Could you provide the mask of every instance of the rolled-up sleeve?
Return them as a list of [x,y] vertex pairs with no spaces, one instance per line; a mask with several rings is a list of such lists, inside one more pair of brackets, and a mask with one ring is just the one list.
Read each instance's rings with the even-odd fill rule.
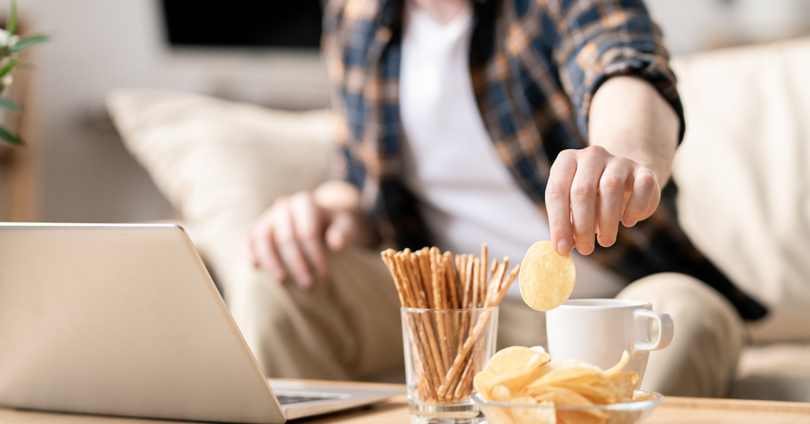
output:
[[681,124],[679,140],[683,138],[685,127],[683,108],[677,89],[675,76],[668,63],[669,55],[664,45],[659,27],[652,21],[644,4],[639,0],[563,0],[557,3],[558,18],[556,22],[557,35],[554,50],[554,59],[558,65],[562,84],[574,106],[578,126],[583,135],[588,133],[588,118],[591,100],[599,87],[610,77],[620,75],[631,75],[640,77],[652,84],[672,107],[678,116]]

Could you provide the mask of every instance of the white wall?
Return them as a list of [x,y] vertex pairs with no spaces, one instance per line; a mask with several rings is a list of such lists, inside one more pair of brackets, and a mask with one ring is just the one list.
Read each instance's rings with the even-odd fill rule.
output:
[[645,0],[652,16],[662,28],[666,42],[672,54],[681,55],[718,47],[755,42],[760,42],[810,34],[810,0]]
[[[37,103],[43,152],[42,175],[42,219],[49,221],[140,221],[171,217],[172,212],[143,171],[127,154],[103,113],[103,97],[108,90],[118,87],[148,87],[187,90],[296,109],[324,106],[328,104],[325,72],[316,55],[289,53],[221,52],[173,53],[163,44],[158,0],[19,0],[20,13],[34,30],[51,34],[54,41],[37,49],[38,70],[36,77]],[[648,0],[651,12],[661,25],[673,54],[685,54],[745,39],[770,38],[806,31],[810,22],[810,0]],[[0,10],[7,10],[7,0],[0,0]]]
[[108,90],[118,87],[150,87],[192,91],[287,108],[302,109],[328,106],[328,95],[325,72],[317,54],[296,52],[192,52],[173,52],[163,43],[161,18],[157,0],[21,0],[18,9],[34,30],[52,35],[52,42],[37,48],[36,102],[43,155],[41,219],[47,221],[107,222],[151,220],[171,217],[172,211],[140,167],[129,156],[104,114],[104,96]]

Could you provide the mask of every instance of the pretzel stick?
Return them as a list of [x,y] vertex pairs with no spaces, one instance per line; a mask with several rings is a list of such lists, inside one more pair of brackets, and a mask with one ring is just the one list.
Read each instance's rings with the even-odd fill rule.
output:
[[443,262],[443,268],[445,272],[447,287],[449,287],[449,309],[459,309],[458,286],[455,270],[453,268],[452,254],[448,251],[442,256]]
[[[443,291],[444,285],[441,280],[438,249],[434,247],[430,249],[430,263],[433,292],[436,305],[436,309],[445,309],[446,300]],[[451,363],[449,348],[443,314],[439,312],[435,313],[436,325],[439,338],[438,341],[441,357],[445,370],[449,368]]]
[[431,369],[427,360],[431,357],[425,350],[427,344],[423,343],[425,338],[424,334],[417,336],[418,330],[416,329],[418,325],[416,322],[417,317],[412,316],[408,316],[408,330],[410,335],[413,354],[416,362],[415,367],[419,376],[418,382],[420,389],[420,399],[431,400],[435,400],[436,387],[437,387],[435,380],[436,372]]
[[[480,336],[479,325],[483,325],[482,320],[483,315],[491,315],[491,311],[471,311],[470,314],[477,313],[477,320],[471,314],[470,320],[476,322],[475,326],[471,327],[468,332],[465,330],[465,337],[462,349],[458,352],[453,365],[460,362],[461,368],[454,373],[449,372],[445,377],[444,382],[440,390],[445,389],[447,393],[454,393],[456,387],[460,384],[463,373],[465,369],[471,366],[472,358],[468,358],[467,353],[471,356],[474,351],[476,340]],[[468,347],[469,343],[473,348]]]
[[490,304],[495,297],[502,283],[505,272],[508,265],[508,258],[505,258],[504,262],[497,267],[497,270],[494,269],[493,272],[494,276],[490,284],[486,298],[486,303]]
[[[400,257],[403,268],[406,274],[411,280],[411,287],[414,289],[415,303],[414,307],[425,308],[426,304],[425,293],[423,286],[423,280],[419,272],[414,272],[411,259],[415,259],[415,254],[406,249]],[[420,326],[424,327],[425,331],[421,331],[423,335],[421,339],[425,346],[430,345],[432,350],[436,344],[433,330],[433,326],[430,320],[430,313],[417,315],[420,319]],[[430,371],[427,377],[432,380],[431,385],[436,388],[440,386],[443,375],[442,366],[438,367],[429,360],[433,358],[428,358],[428,368]],[[449,365],[442,364],[440,360],[441,364],[445,370]],[[434,388],[433,393],[436,393]]]
[[[496,274],[499,263],[498,259],[497,258],[493,258],[492,263],[490,267],[490,274],[486,292],[488,293],[490,289],[490,287],[495,281]],[[500,281],[497,282],[500,283]]]
[[406,273],[403,261],[402,260],[402,253],[397,253],[392,256],[392,259],[396,273],[401,282],[403,289],[403,294],[407,302],[406,306],[411,308],[416,306],[416,300],[415,292],[412,286],[411,282]]
[[437,347],[436,338],[431,321],[429,316],[420,314],[421,320],[420,328],[421,332],[420,339],[425,346],[430,349],[430,356],[426,355],[428,366],[432,373],[435,386],[439,387],[443,380],[445,373],[438,346]]
[[[469,395],[472,392],[468,390],[472,381],[474,370],[479,369],[477,362],[477,358],[482,356],[479,350],[474,345],[473,350],[473,355],[467,363],[457,385],[452,397],[457,400]],[[509,262],[509,258],[504,258],[504,261],[499,266],[497,258],[492,260],[492,275],[487,290],[487,294],[485,298],[484,304],[491,304],[491,300],[498,296],[496,293],[501,285],[506,267]],[[477,341],[479,347],[484,341]]]
[[445,375],[444,382],[440,387],[438,393],[440,397],[446,397],[450,388],[456,385],[464,366],[466,365],[465,359],[469,356],[475,340],[482,332],[491,315],[491,311],[483,311],[476,322],[471,333],[471,337],[467,338],[455,359],[452,365]]
[[488,269],[485,263],[482,261],[483,272],[481,276],[482,277],[482,281],[479,287],[480,291],[479,297],[479,301],[480,307],[484,307],[488,285]]
[[[443,308],[443,297],[441,291],[441,286],[437,284],[438,278],[434,279],[433,272],[434,268],[438,274],[438,270],[434,265],[435,259],[434,255],[438,253],[438,249],[434,248],[430,249],[426,247],[417,253],[419,259],[419,263],[425,286],[425,290],[429,297],[428,308],[433,309],[439,309]],[[439,373],[437,377],[438,382],[437,386],[441,384],[447,369],[450,365],[451,358],[446,345],[447,336],[443,322],[443,317],[439,314],[432,314],[435,319],[435,333],[433,332],[434,323],[425,316],[423,318],[429,332],[430,338],[434,346],[438,349],[439,355],[434,355],[435,367]]]
[[481,261],[478,260],[478,258],[473,258],[473,281],[472,288],[469,290],[472,291],[472,298],[471,300],[472,304],[471,308],[478,308],[478,296],[481,289],[477,286],[481,286]]
[[430,261],[429,257],[430,253],[428,248],[424,248],[417,253],[417,256],[420,270],[424,283],[428,303],[427,308],[437,308],[433,295],[433,291],[430,285],[431,274],[430,267]]
[[388,249],[385,251],[381,252],[381,256],[392,277],[394,281],[397,292],[400,302],[402,306],[406,306],[406,301],[404,297],[403,298],[403,293],[401,288],[400,283],[396,277],[396,272],[390,257],[391,252],[393,252],[393,249]]
[[498,305],[505,295],[509,288],[513,282],[517,278],[520,269],[520,265],[516,265],[510,273],[505,282],[501,286],[497,292],[497,297],[491,301],[492,306]]
[[[448,273],[447,261],[452,261],[451,258],[452,253],[448,251],[443,254],[436,254],[436,264],[439,269],[439,281],[443,298],[442,307],[445,310],[454,309],[452,303],[450,282],[452,279],[451,271],[454,275],[451,265]],[[453,324],[453,314],[448,314],[442,311],[437,311],[436,314],[441,316],[445,327],[446,343],[446,349],[448,361],[445,367],[449,367],[450,363],[455,356]]]
[[426,374],[425,378],[430,382],[432,397],[437,398],[438,389],[441,385],[443,377],[440,370],[435,365],[442,363],[437,360],[438,354],[435,343],[431,342],[435,339],[426,330],[429,326],[429,320],[420,313],[418,322],[419,330],[419,339],[422,345]]
[[[420,375],[419,382],[425,381],[430,387],[430,395],[424,399],[436,399],[433,395],[440,384],[437,377],[439,372],[432,367],[430,354],[427,351],[431,345],[429,338],[421,328],[417,330],[421,325],[413,320],[419,317],[408,315],[408,328],[411,339],[422,343],[413,343],[415,356],[419,361],[417,368]],[[413,300],[406,289],[401,277],[401,273],[397,266],[397,261],[392,250],[389,249],[381,254],[394,280],[401,303],[405,307],[414,307]]]
[[442,378],[440,370],[436,368],[437,360],[438,353],[435,346],[434,339],[427,330],[429,326],[427,318],[421,314],[417,314],[416,319],[417,330],[420,343],[422,348],[422,356],[425,365],[424,369],[425,373],[424,377],[428,382],[432,389],[432,393],[436,393],[441,384]]
[[[459,308],[459,305],[456,275],[453,265],[452,254],[448,250],[442,257],[443,261],[444,279],[449,292],[449,303],[448,308],[455,310]],[[446,321],[449,347],[449,357],[452,358],[456,355],[457,346],[454,329],[458,330],[459,324],[459,313],[451,313]]]
[[[472,280],[472,270],[473,262],[469,255],[461,255],[462,260],[460,261],[463,271],[463,276],[461,282],[461,293],[462,297],[460,306],[462,310],[470,307],[470,301],[471,292],[470,288]],[[463,313],[461,316],[461,321],[459,325],[457,346],[462,346],[466,338],[466,334],[468,330],[469,318],[467,313]],[[460,273],[462,272],[460,268]]]
[[479,357],[481,357],[481,350],[474,348],[472,356],[468,362],[460,378],[457,386],[452,397],[457,400],[467,396],[471,393],[470,386],[476,369],[480,369],[478,361]]
[[472,283],[474,266],[474,261],[472,255],[465,255],[465,276],[463,292],[463,308],[471,308],[472,287]]
[[413,262],[415,255],[412,251],[403,258],[404,267],[407,273],[414,283],[415,299],[415,307],[422,308],[427,308],[427,302],[425,293],[424,282],[420,272],[413,267],[414,263]]
[[[478,318],[469,338],[465,342],[447,373],[443,383],[439,390],[438,395],[441,397],[446,397],[450,385],[447,383],[458,380],[460,371],[465,363],[464,361],[470,353],[474,343],[481,335],[488,323],[491,316],[491,310],[485,310]],[[500,301],[519,271],[520,266],[518,265],[513,270],[509,278],[505,284],[502,284],[495,299],[491,299],[485,307],[497,306]]]
[[[466,270],[466,255],[456,255],[454,259],[455,259],[455,266],[458,273],[458,277],[460,285],[459,290],[459,299],[461,299],[463,295],[463,287],[465,279],[464,271]],[[464,307],[462,302],[460,307]]]
[[[402,307],[431,309],[422,313],[414,311],[405,314],[404,326],[409,338],[412,369],[417,376],[415,391],[421,400],[432,402],[444,402],[462,399],[471,393],[474,373],[482,367],[486,339],[482,336],[491,323],[491,310],[473,311],[469,308],[491,308],[500,302],[519,271],[518,265],[504,279],[509,263],[508,257],[501,262],[494,258],[490,267],[487,246],[483,244],[481,259],[471,255],[455,255],[450,252],[441,253],[437,248],[425,248],[412,253],[408,248],[400,252],[389,249],[380,254],[393,279]],[[455,309],[468,309],[467,313],[460,314],[443,312]]]
[[[480,286],[479,288],[484,294],[486,289],[487,284],[488,270],[488,248],[486,244],[482,244],[481,253],[481,260],[482,270],[480,276],[482,280],[482,287]],[[479,300],[483,301],[483,296],[479,296]]]
[[[426,355],[426,361],[434,376],[434,383],[437,388],[440,384],[447,368],[443,364],[439,346],[437,346],[437,341],[429,315],[419,314],[421,323],[420,328],[424,330],[420,332],[420,339],[424,345],[429,347],[431,355]],[[407,279],[403,269],[404,262],[403,255],[398,254],[393,256],[393,262],[397,273],[403,281]],[[404,291],[404,296],[408,301],[408,307],[417,307],[416,303],[412,296],[408,291]]]

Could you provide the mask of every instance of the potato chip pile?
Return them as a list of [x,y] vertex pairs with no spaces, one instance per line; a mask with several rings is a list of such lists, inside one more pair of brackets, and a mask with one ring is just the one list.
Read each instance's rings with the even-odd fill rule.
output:
[[[474,386],[483,399],[501,402],[530,405],[577,406],[602,405],[647,400],[647,396],[634,396],[634,386],[639,377],[635,372],[621,372],[629,360],[629,354],[625,351],[620,362],[605,372],[599,368],[577,360],[550,361],[550,356],[541,346],[530,348],[516,346],[503,349],[494,355],[483,370],[474,376]],[[611,417],[610,411],[594,409],[566,410],[547,408],[511,408],[496,411],[511,417],[489,417],[492,422],[530,424],[604,424],[618,422],[635,422],[626,414]]]

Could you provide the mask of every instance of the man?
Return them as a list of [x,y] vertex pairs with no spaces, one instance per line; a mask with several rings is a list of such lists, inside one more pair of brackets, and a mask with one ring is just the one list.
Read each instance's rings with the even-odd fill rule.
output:
[[[493,256],[508,255],[518,261],[534,240],[551,239],[560,254],[572,254],[578,268],[577,296],[631,298],[650,301],[656,309],[672,314],[678,328],[671,348],[651,356],[644,383],[646,388],[678,395],[722,396],[733,373],[742,340],[741,319],[759,319],[767,311],[740,291],[691,244],[676,222],[674,185],[669,181],[673,156],[684,131],[682,108],[660,34],[640,0],[575,0],[563,1],[495,0],[344,0],[326,7],[324,49],[335,94],[340,146],[331,179],[310,192],[279,199],[256,223],[249,240],[251,259],[280,283],[290,278],[299,284],[272,288],[291,297],[282,309],[274,299],[266,307],[279,323],[262,327],[266,336],[284,331],[296,341],[288,349],[266,348],[261,356],[268,373],[283,372],[280,364],[300,370],[319,368],[319,376],[360,378],[402,363],[390,334],[398,332],[396,298],[380,285],[392,285],[370,255],[382,240],[413,249],[433,245],[459,253],[475,252],[480,243],[488,242]],[[530,312],[514,296],[502,304],[499,340],[506,344],[535,344],[543,341],[543,316]],[[376,294],[360,301],[345,292]]]

